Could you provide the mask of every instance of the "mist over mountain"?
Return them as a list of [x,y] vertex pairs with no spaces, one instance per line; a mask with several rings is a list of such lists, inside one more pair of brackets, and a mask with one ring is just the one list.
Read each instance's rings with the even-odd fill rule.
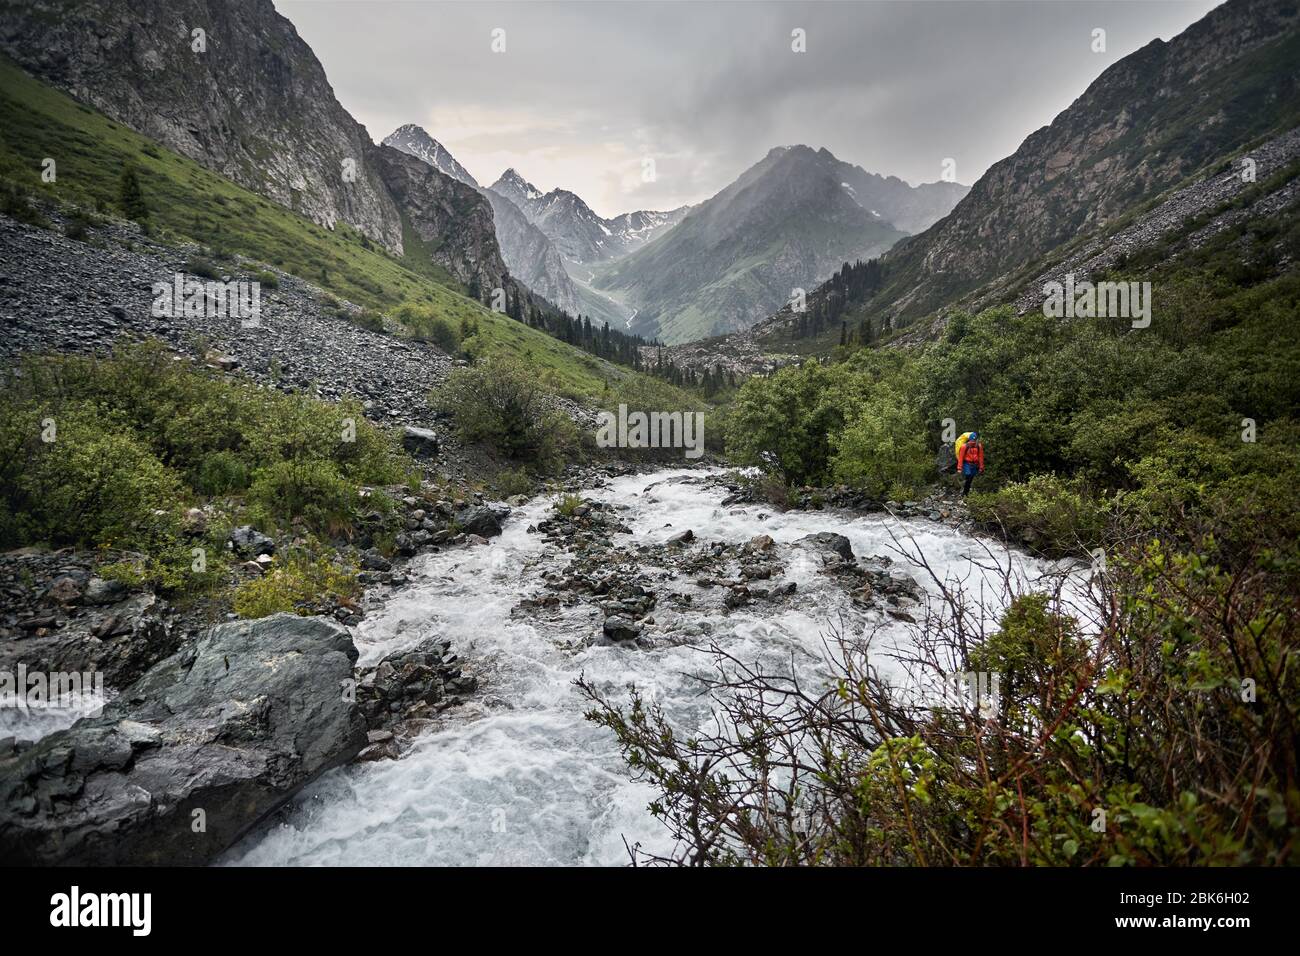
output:
[[690,207],[685,206],[669,211],[636,211],[605,219],[596,214],[578,195],[568,190],[556,189],[544,193],[510,168],[489,189],[513,201],[525,215],[554,241],[567,261],[588,265],[619,258],[649,242],[679,222]]
[[475,189],[488,200],[492,208],[495,232],[503,260],[511,275],[556,306],[575,316],[582,310],[578,289],[567,273],[557,250],[547,235],[531,222],[517,205],[501,193],[480,187],[472,175],[439,143],[423,127],[406,123],[383,140],[383,145],[392,147],[410,155]]
[[637,328],[673,344],[745,328],[777,309],[799,289],[811,290],[846,262],[879,255],[908,234],[890,216],[920,228],[945,214],[967,189],[953,182],[913,188],[897,179],[878,176],[839,160],[827,150],[800,146],[776,147],[719,194],[694,208],[666,235],[600,272],[595,285],[638,309]]

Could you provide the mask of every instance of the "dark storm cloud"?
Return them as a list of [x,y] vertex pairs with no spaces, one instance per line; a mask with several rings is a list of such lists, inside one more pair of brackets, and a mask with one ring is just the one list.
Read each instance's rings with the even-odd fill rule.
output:
[[[944,157],[956,159],[958,179],[968,184],[1066,107],[1109,65],[1158,37],[1168,39],[1215,7],[1214,0],[1131,2],[547,3],[275,0],[322,61],[338,97],[378,140],[403,122],[423,124],[485,185],[512,165],[541,189],[572,188],[606,216],[634,208],[666,208],[707,198],[777,145],[808,143],[876,172],[918,182],[938,179]],[[807,53],[791,52],[791,30],[806,30]],[[1092,52],[1092,30],[1106,30],[1106,53]],[[492,53],[491,33],[504,28],[506,51]],[[654,160],[654,181],[641,176],[646,158]]]

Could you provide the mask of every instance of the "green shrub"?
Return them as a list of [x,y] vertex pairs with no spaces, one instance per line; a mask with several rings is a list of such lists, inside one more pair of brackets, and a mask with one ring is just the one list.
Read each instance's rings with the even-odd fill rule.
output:
[[[45,415],[33,408],[6,404],[0,411],[0,450],[4,455],[4,493],[11,545],[39,541],[57,545],[120,547],[147,550],[176,535],[178,524],[177,507],[182,498],[182,485],[129,429],[106,410],[70,407]],[[48,423],[52,422],[54,441],[42,441],[43,431],[50,435]]]
[[449,354],[456,354],[461,348],[462,340],[477,332],[477,323],[471,325],[467,319],[462,319],[460,329],[428,307],[413,303],[404,303],[392,312],[392,316],[413,340],[433,343]]
[[218,278],[221,274],[217,267],[208,259],[199,257],[192,257],[186,261],[183,268],[184,272],[207,279],[213,280]]
[[843,366],[827,367],[815,360],[802,365],[783,368],[768,378],[750,377],[740,389],[728,420],[726,446],[728,454],[742,465],[764,465],[774,469],[787,483],[804,484],[820,482],[827,477],[832,451],[832,438],[843,426],[848,409],[838,400],[835,386],[845,378]]
[[50,228],[50,222],[33,201],[30,192],[15,184],[7,181],[0,185],[0,213],[23,223],[44,228]]
[[971,515],[978,521],[997,525],[1011,538],[1045,554],[1056,556],[1080,556],[1102,543],[1107,529],[1107,508],[1079,481],[1067,481],[1054,475],[1037,475],[1022,483],[1010,483],[994,491],[986,493],[972,492],[968,499]]
[[[42,543],[113,547],[136,553],[113,568],[125,579],[151,582],[162,589],[191,591],[215,585],[221,573],[223,541],[195,539],[181,524],[180,512],[202,495],[237,495],[246,490],[249,517],[270,528],[296,520],[323,533],[349,535],[361,484],[381,485],[406,480],[415,466],[390,437],[365,420],[357,402],[331,404],[244,385],[188,363],[177,362],[156,342],[121,349],[110,360],[68,355],[24,357],[20,373],[7,378],[0,399],[0,547]],[[193,548],[205,547],[208,572],[194,571]],[[386,496],[374,493],[366,508],[385,508]],[[42,442],[43,430],[56,440]]]
[[358,487],[343,478],[334,463],[318,460],[283,460],[256,472],[247,496],[249,505],[257,515],[269,519],[273,525],[284,525],[299,519],[312,530],[329,535],[339,534],[350,526],[358,501]]
[[862,490],[877,498],[909,498],[934,477],[933,457],[914,415],[895,402],[877,401],[864,406],[832,440],[835,450],[830,472],[835,480]]
[[64,233],[65,237],[77,241],[84,241],[88,238],[89,220],[83,216],[79,215],[72,215],[66,221],[64,227]]
[[149,220],[150,214],[140,183],[136,167],[129,163],[123,167],[119,180],[117,200],[119,207],[127,218],[143,225]]
[[453,416],[457,432],[463,440],[488,446],[509,458],[532,461],[541,469],[555,468],[565,457],[576,454],[579,442],[576,426],[567,417],[551,409],[553,397],[544,392],[532,370],[510,359],[497,357],[468,368],[455,369],[435,398],[439,405]]
[[134,551],[128,556],[101,566],[98,571],[102,577],[122,582],[133,589],[148,586],[167,593],[183,593],[189,596],[217,590],[224,585],[229,571],[229,554],[225,548],[225,535],[214,532],[199,539],[165,538],[148,551]]
[[278,289],[280,282],[279,277],[276,273],[265,270],[256,272],[255,279],[263,288],[270,289]]
[[245,490],[250,482],[250,472],[247,466],[236,453],[230,450],[220,450],[213,453],[204,458],[198,469],[195,490],[207,495],[220,495]]
[[532,482],[523,468],[502,470],[496,477],[493,484],[498,495],[505,497],[511,497],[517,495],[529,495],[532,490]]
[[385,332],[386,328],[381,314],[371,309],[363,309],[358,312],[340,311],[341,317],[366,330],[379,333]]
[[572,494],[566,494],[559,499],[555,505],[555,510],[557,514],[565,517],[572,517],[575,515],[577,508],[583,504],[583,499],[580,495]]
[[264,575],[244,582],[236,589],[233,601],[234,610],[243,619],[253,619],[284,612],[309,615],[318,607],[333,601],[349,603],[361,593],[356,568],[339,566],[332,552],[315,554],[300,549],[276,559]]

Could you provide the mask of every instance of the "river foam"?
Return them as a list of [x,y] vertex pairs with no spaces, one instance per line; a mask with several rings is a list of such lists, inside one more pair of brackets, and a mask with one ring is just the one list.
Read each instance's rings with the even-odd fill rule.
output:
[[[274,822],[227,853],[225,863],[248,865],[617,865],[628,861],[624,840],[661,853],[671,849],[666,832],[646,809],[655,792],[629,777],[610,732],[584,719],[584,703],[572,682],[580,675],[614,695],[631,682],[646,690],[680,729],[700,728],[712,720],[713,705],[691,676],[708,671],[712,658],[701,648],[678,643],[646,649],[588,643],[598,624],[576,618],[560,622],[511,618],[511,610],[522,598],[543,592],[542,573],[563,566],[566,556],[526,529],[548,512],[554,500],[537,500],[512,514],[502,535],[487,546],[434,553],[411,567],[411,585],[371,613],[355,635],[363,664],[436,635],[450,640],[481,688],[461,717],[421,738],[398,760],[356,764],[331,772],[309,788]],[[997,610],[998,581],[986,543],[934,522],[819,512],[774,513],[760,506],[723,506],[724,490],[701,483],[702,472],[681,470],[619,478],[585,497],[613,502],[638,541],[659,542],[688,527],[703,541],[743,542],[759,534],[772,535],[787,566],[782,579],[798,582],[797,599],[784,605],[752,604],[729,613],[700,612],[698,628],[737,658],[788,671],[792,662],[801,679],[815,685],[830,680],[822,645],[830,622],[838,618],[905,643],[908,625],[852,606],[842,588],[826,578],[814,553],[788,545],[807,534],[828,530],[847,536],[857,556],[893,554],[899,545],[920,550],[941,580],[955,581]],[[993,554],[1028,588],[1054,568],[1013,551]],[[664,585],[685,591],[694,586],[684,578]],[[938,588],[918,576],[929,595]]]

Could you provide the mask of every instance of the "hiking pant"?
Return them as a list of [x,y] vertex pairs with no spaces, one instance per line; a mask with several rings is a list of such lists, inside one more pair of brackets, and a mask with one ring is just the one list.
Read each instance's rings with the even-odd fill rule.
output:
[[964,475],[964,482],[962,492],[963,498],[969,493],[973,479],[977,474],[973,472]]

